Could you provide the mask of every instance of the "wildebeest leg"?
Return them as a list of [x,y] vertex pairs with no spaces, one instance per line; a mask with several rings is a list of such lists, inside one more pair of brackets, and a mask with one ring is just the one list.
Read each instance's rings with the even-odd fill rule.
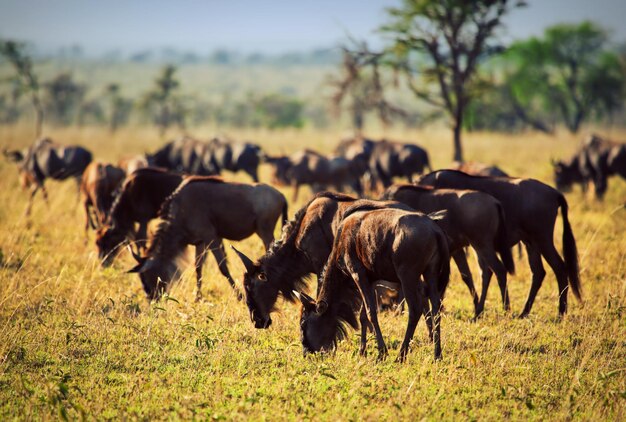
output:
[[90,202],[87,198],[84,202],[84,207],[86,218],[85,216],[86,220],[84,230],[84,241],[86,245],[88,241],[88,231],[90,227],[95,229],[95,226],[93,222],[91,217],[90,206]]
[[440,322],[441,298],[438,287],[438,279],[439,275],[437,271],[429,269],[424,276],[424,279],[428,287],[428,291],[431,304],[431,311],[433,326],[434,357],[437,361],[442,358],[441,341]]
[[295,183],[293,192],[292,199],[293,202],[297,201],[298,194],[299,188],[299,184],[297,183]]
[[196,302],[200,302],[202,299],[202,268],[206,259],[207,249],[207,245],[203,242],[199,242],[201,243],[196,244],[196,298]]
[[236,294],[239,301],[243,298],[242,294],[238,290],[229,272],[227,265],[226,255],[223,244],[222,239],[217,239],[211,243],[211,250],[218,264],[219,269],[223,276],[226,277],[230,285]]
[[47,207],[51,206],[50,205],[47,190],[45,186],[42,183],[41,188],[43,196],[45,202]]
[[257,171],[257,168],[252,168],[254,169],[245,169],[245,172],[249,174],[252,178],[255,184],[259,182]]
[[363,304],[367,311],[368,318],[372,325],[375,333],[379,352],[378,359],[382,360],[388,353],[380,327],[377,316],[377,304],[375,290],[373,284],[370,284],[364,271],[358,271],[358,270],[351,273],[353,279],[357,285],[364,299],[364,304]]
[[366,309],[364,303],[361,307],[360,315],[361,335],[360,347],[359,352],[361,356],[366,356],[367,336],[368,329],[372,331],[372,327],[370,323],[368,318]]
[[482,271],[486,271],[482,266],[487,266],[496,276],[499,285],[504,311],[510,311],[510,303],[507,285],[507,273],[505,268],[493,249],[484,249],[482,248],[478,250],[479,262]]
[[520,317],[521,318],[527,317],[531,309],[537,293],[541,286],[546,273],[542,263],[541,256],[535,245],[526,244],[529,264],[532,272],[532,283],[528,298]]
[[419,320],[423,312],[423,308],[422,304],[424,295],[423,292],[423,288],[419,280],[415,280],[415,274],[405,274],[402,278],[402,288],[406,301],[408,309],[408,321],[404,339],[400,349],[398,359],[400,362],[404,361],[408,352],[410,343],[414,335],[415,330]]
[[34,199],[35,196],[40,187],[37,183],[35,186],[34,184],[34,188],[31,188],[31,194],[25,211],[25,215],[26,217],[30,217],[31,212]]
[[459,250],[452,254],[454,260],[461,275],[463,281],[468,288],[472,297],[473,302],[475,310],[475,317],[478,317],[480,313],[479,310],[479,302],[476,290],[473,282],[473,278],[469,267],[467,261],[465,252],[463,249],[459,249]]
[[561,257],[558,253],[550,239],[546,239],[541,244],[540,249],[541,253],[554,272],[557,279],[559,291],[559,314],[560,316],[564,315],[567,311],[568,281],[565,264]]
[[482,286],[482,290],[477,311],[477,315],[479,315],[483,312],[488,291],[493,272],[491,270],[488,265],[479,254],[478,259],[479,266],[481,270]]
[[256,232],[261,239],[264,245],[266,251],[268,251],[271,244],[274,239],[274,235],[273,234],[275,226],[276,221],[271,221],[271,219],[263,219],[257,221],[257,228]]

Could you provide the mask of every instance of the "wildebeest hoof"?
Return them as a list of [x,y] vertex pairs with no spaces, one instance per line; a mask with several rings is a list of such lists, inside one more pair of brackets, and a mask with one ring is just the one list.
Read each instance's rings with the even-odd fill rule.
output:
[[524,319],[528,317],[529,313],[527,312],[522,312],[518,317],[518,319]]

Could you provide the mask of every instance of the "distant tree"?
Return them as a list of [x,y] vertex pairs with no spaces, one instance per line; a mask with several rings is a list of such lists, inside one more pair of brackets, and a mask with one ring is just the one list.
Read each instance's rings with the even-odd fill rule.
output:
[[13,77],[7,80],[10,86],[9,92],[4,94],[0,95],[0,123],[8,124],[16,122],[20,116],[20,105],[19,107],[20,100],[23,94],[22,83],[18,77]]
[[59,74],[50,81],[44,84],[46,99],[46,107],[48,114],[54,122],[63,125],[67,125],[71,124],[78,112],[86,90],[85,86],[74,81],[71,73],[64,73]]
[[177,125],[182,128],[185,126],[185,108],[184,110],[182,99],[178,93],[180,83],[176,77],[176,66],[169,65],[164,67],[161,73],[155,81],[155,85],[153,89],[145,94],[140,105],[142,109],[159,129],[162,137],[170,126]]
[[623,105],[625,81],[624,69],[617,54],[608,50],[606,31],[589,21],[578,24],[565,24],[553,26],[545,30],[543,38],[533,38],[515,43],[510,47],[505,56],[510,68],[506,74],[505,84],[510,88],[510,99],[520,118],[539,130],[551,133],[552,127],[541,116],[554,113],[570,132],[577,133],[584,121],[594,117],[599,118],[610,115]]
[[128,99],[123,97],[120,92],[119,84],[113,83],[105,87],[104,97],[107,107],[104,113],[110,131],[113,133],[121,126],[127,123],[130,117],[130,114],[132,110],[133,102]]
[[351,49],[346,46],[342,46],[343,58],[339,77],[331,77],[329,83],[333,88],[332,104],[336,115],[339,115],[343,106],[347,106],[352,116],[352,124],[356,133],[361,133],[364,126],[366,113],[375,112],[382,123],[387,126],[394,117],[403,117],[407,114],[398,107],[391,104],[385,97],[385,83],[381,75],[381,65],[385,64],[385,54],[370,51],[365,42],[354,42],[356,49]]
[[25,44],[9,40],[4,41],[0,41],[0,54],[7,59],[14,68],[20,82],[20,86],[23,91],[30,95],[31,102],[35,112],[35,133],[36,137],[40,137],[42,133],[44,118],[44,111],[42,103],[39,96],[39,85],[37,76],[34,72],[31,58],[27,54]]
[[81,103],[78,109],[77,125],[81,126],[89,124],[95,124],[99,125],[105,122],[105,114],[102,106],[99,100],[93,99]]
[[[453,131],[454,161],[463,161],[463,152],[461,134],[466,107],[472,100],[471,82],[480,60],[490,54],[500,50],[499,46],[492,44],[495,31],[502,25],[502,17],[514,8],[525,5],[525,1],[491,0],[403,0],[400,7],[387,9],[393,21],[381,29],[393,37],[393,50],[399,60],[397,65],[407,76],[410,89],[419,98],[436,107],[443,109],[451,120]],[[421,75],[422,80],[419,85],[415,80],[416,75]]]
[[255,101],[256,105],[256,112],[259,117],[261,124],[266,127],[272,128],[295,127],[302,127],[304,123],[302,117],[303,103],[297,99],[278,94],[268,94]]

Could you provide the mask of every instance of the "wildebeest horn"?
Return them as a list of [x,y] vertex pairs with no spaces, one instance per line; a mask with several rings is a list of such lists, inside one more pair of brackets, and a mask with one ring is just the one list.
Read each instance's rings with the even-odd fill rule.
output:
[[128,244],[127,247],[128,250],[136,261],[140,264],[142,264],[145,262],[146,258],[142,258],[139,254],[139,253],[134,251],[132,248],[131,244]]
[[231,247],[237,254],[241,260],[244,265],[244,266],[249,274],[253,273],[255,271],[255,267],[253,261],[244,254],[238,250],[232,245],[231,246]]
[[291,291],[300,301],[305,308],[309,308],[315,306],[315,300],[303,292],[299,292],[295,290]]
[[442,220],[446,217],[447,213],[447,210],[443,209],[445,210],[440,210],[430,213],[427,215],[431,220],[435,221]]

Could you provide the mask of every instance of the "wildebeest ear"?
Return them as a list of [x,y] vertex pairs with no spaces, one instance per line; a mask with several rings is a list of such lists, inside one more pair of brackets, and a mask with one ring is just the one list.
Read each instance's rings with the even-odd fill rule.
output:
[[140,262],[134,267],[128,270],[127,273],[141,273],[142,271],[142,267],[144,266],[144,262]]
[[431,220],[435,221],[442,220],[446,217],[447,213],[447,210],[443,209],[445,210],[439,210],[428,214],[428,216]]
[[294,290],[293,292],[294,296],[299,299],[303,306],[306,311],[311,311],[316,309],[316,304],[314,300],[304,292],[299,292]]
[[255,270],[255,266],[251,259],[249,258],[244,254],[238,250],[232,245],[231,246],[231,247],[237,254],[241,260],[245,267],[248,274],[252,274]]

